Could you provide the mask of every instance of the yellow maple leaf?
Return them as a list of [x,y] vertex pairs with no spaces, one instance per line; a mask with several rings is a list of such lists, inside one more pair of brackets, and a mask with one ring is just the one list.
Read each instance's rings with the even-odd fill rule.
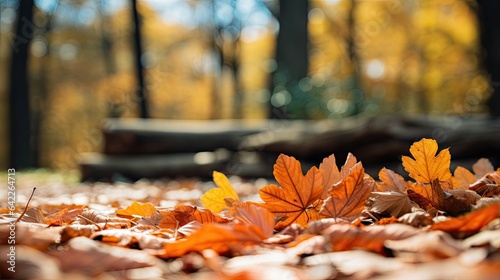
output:
[[235,200],[239,200],[238,195],[230,183],[227,177],[222,173],[215,171],[213,173],[213,179],[217,187],[209,190],[204,194],[202,195],[200,199],[204,207],[210,210],[215,213],[220,213],[224,208],[228,208],[225,201],[226,198],[230,198]]
[[443,150],[436,156],[438,148],[437,142],[432,139],[427,139],[423,138],[423,139],[413,144],[410,148],[410,152],[415,159],[405,156],[402,157],[402,162],[404,169],[408,172],[410,177],[419,182],[424,183],[429,183],[436,179],[443,181],[450,179],[452,175],[451,176],[450,168],[451,156],[448,148]]

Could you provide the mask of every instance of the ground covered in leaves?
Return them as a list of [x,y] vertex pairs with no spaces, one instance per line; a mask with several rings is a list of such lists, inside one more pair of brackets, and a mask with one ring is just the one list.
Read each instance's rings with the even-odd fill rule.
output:
[[[0,204],[0,279],[33,279],[314,279],[500,279],[500,169],[495,169],[487,159],[479,159],[470,170],[460,167],[450,172],[451,156],[447,148],[438,152],[436,140],[424,139],[411,145],[409,153],[401,158],[406,175],[383,168],[375,179],[365,173],[362,164],[351,154],[339,169],[333,154],[304,173],[298,160],[281,154],[274,165],[275,182],[262,179],[246,181],[214,171],[212,183],[193,179],[161,180],[130,183],[68,185],[63,183],[38,184],[18,177],[1,186],[7,197],[2,194]],[[8,192],[9,188],[17,193],[13,214]],[[33,187],[38,188],[30,200]]]

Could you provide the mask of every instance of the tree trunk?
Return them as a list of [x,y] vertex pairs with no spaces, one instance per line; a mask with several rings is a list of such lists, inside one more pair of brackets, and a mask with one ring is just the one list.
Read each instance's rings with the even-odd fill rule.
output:
[[10,159],[10,168],[24,168],[35,167],[35,157],[32,152],[34,146],[31,142],[31,135],[30,106],[28,82],[28,54],[30,42],[34,35],[35,29],[33,23],[33,16],[34,0],[24,0],[19,3],[17,15],[17,22],[11,44],[12,48],[12,52],[10,70],[9,111]]
[[136,65],[136,75],[138,82],[138,86],[136,90],[136,96],[139,103],[139,116],[142,118],[148,118],[149,116],[148,108],[147,104],[145,84],[144,73],[144,68],[141,59],[143,52],[142,48],[141,31],[140,19],[137,7],[137,0],[132,0],[132,10],[134,29],[134,35],[133,40],[134,46]]
[[500,24],[500,20],[499,16],[500,12],[500,1],[496,0],[478,0],[478,17],[480,29],[480,34],[482,50],[484,53],[482,56],[484,66],[489,75],[490,83],[492,90],[491,96],[488,102],[489,111],[491,116],[500,117],[500,31],[498,27]]
[[[290,93],[293,87],[296,87],[301,79],[307,76],[308,72],[308,34],[307,29],[309,6],[308,0],[299,0],[291,1],[281,0],[279,6],[279,13],[278,18],[279,26],[279,32],[277,40],[275,58],[277,67],[271,78],[271,86],[270,90],[272,93],[276,86],[284,86]],[[287,113],[286,106],[273,105],[273,99],[271,96],[270,113],[272,118],[291,118]]]

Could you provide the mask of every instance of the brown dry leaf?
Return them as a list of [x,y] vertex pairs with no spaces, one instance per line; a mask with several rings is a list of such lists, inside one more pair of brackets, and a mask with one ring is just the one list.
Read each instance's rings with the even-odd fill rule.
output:
[[407,184],[402,176],[389,169],[384,168],[383,168],[379,171],[378,175],[381,182],[376,182],[376,190],[379,192],[388,192],[386,191],[398,192],[402,193],[406,190],[406,186]]
[[363,249],[382,254],[384,254],[383,249],[384,242],[387,240],[399,240],[408,238],[417,234],[419,230],[410,226],[400,224],[376,225],[368,226],[361,228],[350,225],[344,225],[333,225],[322,232],[330,244],[333,251],[343,251],[355,249]]
[[234,201],[230,209],[229,208],[229,213],[235,217],[236,219],[245,223],[252,224],[258,226],[263,232],[268,238],[273,234],[275,222],[274,215],[270,213],[267,209],[256,205],[251,203],[246,203],[238,201]]
[[102,272],[123,270],[153,266],[158,262],[155,258],[147,253],[142,251],[110,246],[94,240],[84,237],[77,237],[72,239],[68,242],[68,246],[65,250],[53,251],[48,253],[51,257],[57,258],[63,271],[83,271],[90,276],[96,276]]
[[150,203],[146,202],[147,203],[142,203],[135,201],[129,206],[125,209],[120,209],[116,211],[117,216],[130,217],[149,217],[158,210]]
[[449,193],[444,191],[441,186],[439,181],[436,178],[429,187],[429,185],[414,184],[407,191],[409,198],[416,203],[421,207],[426,210],[433,208],[439,210],[444,211],[448,214],[454,216],[471,210],[471,205],[468,199],[464,198],[458,198]]
[[384,244],[385,247],[391,249],[396,257],[397,256],[406,261],[413,262],[424,262],[457,256],[465,250],[462,244],[454,239],[446,233],[441,231],[436,231],[434,232],[421,232],[414,236],[401,240],[387,240]]
[[80,208],[73,209],[69,210],[68,208],[65,208],[60,211],[51,215],[46,218],[46,223],[51,226],[59,226],[69,224],[76,220],[77,216],[83,213],[84,209]]
[[[48,227],[47,224],[18,222],[20,223],[16,223],[15,234],[15,245],[26,245],[37,249],[42,251],[46,249],[49,245],[57,243],[60,241],[60,235],[61,227]],[[11,233],[9,224],[0,224],[0,241],[4,245],[8,245],[8,239]]]
[[[307,266],[329,265],[334,267],[342,273],[341,275],[347,275],[350,277],[339,277],[339,279],[371,279],[389,272],[404,270],[408,265],[397,259],[393,258],[387,258],[371,252],[360,250],[351,250],[352,251],[326,253],[312,256],[304,258],[303,263]],[[324,278],[327,279],[338,279],[336,278]]]
[[278,231],[293,223],[296,223],[302,226],[306,226],[309,221],[316,220],[320,218],[318,211],[323,188],[321,171],[314,167],[309,170],[305,176],[303,175],[299,161],[292,157],[281,154],[278,158],[273,173],[275,178],[281,186],[273,185],[269,185],[264,187],[259,190],[259,195],[265,203],[260,205],[268,210],[277,217],[284,217],[284,220],[279,221],[275,226]]
[[358,169],[362,167],[362,164],[357,165],[357,160],[355,156],[349,153],[343,166],[339,170],[336,164],[336,160],[334,154],[331,155],[323,160],[318,169],[321,170],[323,175],[323,191],[322,198],[324,199],[328,197],[328,192],[332,187],[332,186],[348,176],[353,168]]
[[431,226],[431,230],[439,230],[444,231],[456,238],[465,238],[470,236],[476,233],[490,222],[496,218],[500,217],[500,204],[493,204],[478,210],[474,211],[464,216],[456,218],[452,218],[448,220],[442,222],[436,223]]
[[476,192],[480,195],[484,197],[491,197],[495,196],[500,195],[500,168],[499,170],[492,172],[489,173],[485,175],[484,176],[474,183],[470,185],[470,190],[472,190]]
[[411,201],[407,194],[401,192],[389,191],[385,192],[372,192],[371,197],[373,198],[373,202],[370,207],[370,211],[381,214],[386,213],[394,217],[400,217],[406,213],[410,213],[413,207],[419,207],[415,202]]
[[193,221],[196,221],[203,224],[206,223],[226,223],[230,220],[219,216],[212,213],[209,209],[201,208],[191,205],[181,205],[176,206],[173,210],[167,211],[161,211],[160,213],[162,217],[157,226],[161,228],[166,228],[175,229],[183,226]]
[[47,223],[46,220],[45,216],[40,208],[35,207],[27,210],[21,219],[21,221],[29,223],[38,223],[45,224]]
[[211,249],[220,254],[228,253],[233,250],[240,250],[245,247],[262,243],[262,242],[266,237],[260,228],[254,225],[246,224],[237,224],[233,225],[227,224],[204,224],[202,228],[186,238],[172,243],[167,243],[164,247],[164,251],[156,256],[163,258],[172,258],[182,256],[189,252],[200,252],[206,249]]
[[438,148],[437,142],[432,139],[426,139],[424,138],[410,146],[410,152],[415,159],[405,156],[402,157],[403,166],[408,173],[410,177],[421,183],[430,183],[435,180],[444,181],[451,178],[450,168],[451,156],[448,149],[443,150],[436,156]]
[[130,227],[130,223],[131,223],[129,219],[117,217],[115,216],[108,216],[98,212],[98,211],[90,209],[91,210],[86,210],[78,216],[77,222],[84,225],[89,224],[106,224],[121,225],[125,227]]
[[101,229],[97,227],[99,226],[93,225],[88,225],[75,224],[71,225],[68,225],[63,228],[61,232],[61,243],[65,243],[71,239],[79,236],[90,237],[95,231]]
[[126,229],[112,229],[108,230],[103,230],[95,233],[90,236],[90,239],[97,240],[107,244],[112,245],[123,247],[133,247],[134,244],[138,244],[140,249],[161,249],[168,241],[168,239],[162,238],[157,237],[152,235],[141,232],[133,231]]
[[375,180],[364,173],[364,168],[355,169],[345,178],[340,182],[332,187],[329,192],[330,197],[326,199],[321,209],[320,213],[327,217],[340,218],[352,221],[356,219],[364,208],[365,201],[366,201],[373,189]]
[[413,208],[411,213],[409,213],[405,214],[398,219],[398,222],[402,223],[416,227],[428,226],[428,225],[432,224],[432,216],[421,208]]

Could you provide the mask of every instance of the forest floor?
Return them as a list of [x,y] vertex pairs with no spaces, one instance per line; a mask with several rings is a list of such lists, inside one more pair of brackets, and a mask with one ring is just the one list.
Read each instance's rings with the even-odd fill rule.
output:
[[[244,180],[214,172],[214,182],[194,178],[105,183],[78,183],[78,173],[38,171],[1,174],[0,227],[0,279],[333,279],[500,279],[500,229],[499,168],[495,171],[486,160],[478,161],[473,171],[456,171],[449,179],[423,184],[407,181],[390,170],[382,170],[376,179],[364,174],[361,164],[351,157],[340,170],[327,157],[318,168],[312,167],[305,176],[295,158],[281,155],[274,166],[276,181],[266,179]],[[340,176],[332,188],[321,187],[329,177]],[[15,204],[10,203],[11,192],[15,192]],[[420,158],[412,152],[419,165]],[[409,172],[417,182],[418,176]],[[448,175],[436,174],[438,179]],[[301,187],[293,189],[300,181]]]

